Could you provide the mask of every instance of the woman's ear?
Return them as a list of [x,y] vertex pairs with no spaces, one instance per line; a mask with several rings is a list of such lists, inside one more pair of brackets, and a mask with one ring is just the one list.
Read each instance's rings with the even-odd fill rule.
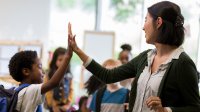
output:
[[24,76],[29,76],[30,74],[30,69],[26,68],[24,68],[23,67],[22,72]]
[[157,30],[158,29],[161,27],[161,26],[163,22],[163,19],[160,17],[158,17],[156,21]]

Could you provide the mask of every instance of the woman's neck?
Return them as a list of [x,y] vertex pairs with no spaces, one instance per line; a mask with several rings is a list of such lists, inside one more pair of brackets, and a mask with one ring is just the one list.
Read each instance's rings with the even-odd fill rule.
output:
[[156,43],[155,46],[157,50],[157,54],[155,54],[159,57],[168,56],[176,49],[177,49],[177,46],[173,46],[164,44]]

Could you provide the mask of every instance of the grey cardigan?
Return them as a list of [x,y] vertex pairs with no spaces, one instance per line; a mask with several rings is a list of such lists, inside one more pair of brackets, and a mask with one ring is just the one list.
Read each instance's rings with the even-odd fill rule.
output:
[[[158,94],[161,100],[163,108],[164,107],[170,107],[172,110],[172,112],[200,112],[200,100],[198,84],[198,75],[195,64],[193,62],[185,52],[183,52],[179,57],[179,59],[173,59],[168,67],[159,87]],[[149,50],[143,52],[133,59],[128,63],[116,68],[109,70],[104,68],[96,62],[93,59],[92,62],[85,68],[88,70],[94,75],[106,83],[112,83],[120,81],[125,79],[132,78],[134,77],[135,79],[132,84],[130,95],[129,104],[129,112],[132,112],[136,97],[137,83],[138,79],[144,68],[147,64],[147,53]]]

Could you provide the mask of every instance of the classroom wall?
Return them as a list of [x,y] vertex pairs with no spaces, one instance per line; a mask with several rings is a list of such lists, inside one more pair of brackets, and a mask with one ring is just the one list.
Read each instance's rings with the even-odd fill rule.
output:
[[32,40],[43,39],[47,37],[48,35],[49,20],[50,8],[50,1],[52,0],[0,0],[0,39],[22,40]]

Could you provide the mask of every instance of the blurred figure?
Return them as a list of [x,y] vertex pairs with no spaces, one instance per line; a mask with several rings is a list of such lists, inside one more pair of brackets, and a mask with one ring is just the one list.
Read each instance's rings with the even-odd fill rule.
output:
[[88,96],[88,101],[87,106],[88,108],[90,104],[94,93],[95,93],[95,91],[105,86],[106,84],[98,79],[93,75],[86,81],[85,86],[85,88],[87,92],[89,97]]
[[[72,75],[70,69],[70,64],[66,70],[64,77],[61,81],[59,86],[55,88],[51,91],[47,92],[46,95],[45,94],[47,108],[48,108],[50,112],[67,112],[70,107],[71,107],[71,103],[73,98],[73,92],[72,79]],[[44,82],[45,80],[45,82],[49,80],[53,75],[58,68],[60,66],[66,52],[66,49],[61,47],[60,47],[56,49],[53,55],[52,59],[50,63],[50,66],[48,75],[46,75]]]
[[[107,84],[107,85],[97,90],[94,94],[90,105],[90,109],[94,112],[124,112],[124,103],[126,102],[128,94],[129,94],[129,90],[122,87],[119,83],[120,82],[116,82],[116,83]],[[108,59],[103,63],[103,67],[108,68],[106,69],[111,69],[121,65],[121,62],[118,60]]]
[[82,96],[80,99],[78,105],[79,103],[79,109],[75,111],[71,111],[74,112],[90,112],[90,111],[87,106],[88,98],[87,96]]
[[119,55],[118,59],[123,63],[121,64],[125,64],[132,59],[132,55],[131,52],[132,48],[131,45],[127,44],[124,44],[121,46],[122,50],[119,54]]
[[88,80],[87,82],[86,80],[85,86],[86,92],[87,90],[88,95],[92,95],[95,91],[104,86],[105,86],[105,83],[101,81],[94,76],[92,75]]
[[[122,63],[123,64],[129,63],[127,62],[129,61],[133,58],[132,57],[131,51],[132,49],[131,45],[127,44],[122,44],[124,45],[121,45],[122,50],[119,54],[118,60],[119,59]],[[125,79],[127,80],[120,81],[120,84],[124,87],[130,90],[131,88],[131,84],[133,80],[133,78],[129,78],[131,79]]]

